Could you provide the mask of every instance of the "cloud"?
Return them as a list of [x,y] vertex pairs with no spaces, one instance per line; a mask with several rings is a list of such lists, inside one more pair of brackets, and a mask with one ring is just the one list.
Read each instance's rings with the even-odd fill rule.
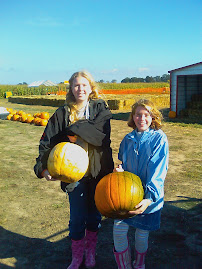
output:
[[38,26],[42,27],[40,26],[51,27],[59,27],[64,25],[63,23],[59,22],[54,19],[50,17],[43,17],[39,18],[34,18],[27,21],[26,24],[28,24],[32,26],[37,26],[38,28]]
[[99,73],[103,74],[113,74],[118,72],[119,70],[116,68],[109,70],[104,70]]
[[139,67],[138,70],[140,73],[147,71],[149,71],[149,68],[145,67]]

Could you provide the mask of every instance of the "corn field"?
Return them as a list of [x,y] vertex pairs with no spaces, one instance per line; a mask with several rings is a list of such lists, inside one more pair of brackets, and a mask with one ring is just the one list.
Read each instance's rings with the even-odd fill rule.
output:
[[[136,93],[146,93],[143,89],[147,89],[147,93],[148,93],[148,89],[151,92],[155,93],[155,92],[159,94],[159,90],[157,89],[161,89],[164,88],[165,93],[168,93],[169,85],[169,83],[157,82],[155,83],[97,83],[98,88],[100,93],[107,94],[118,94],[113,90],[122,90],[124,93],[122,94],[126,94],[133,93],[129,91],[131,90],[130,89],[136,90]],[[13,97],[14,96],[22,96],[41,95],[45,95],[52,94],[61,93],[61,90],[65,95],[64,86],[65,85],[51,86],[44,86],[44,85],[37,87],[29,87],[26,85],[0,85],[0,98],[4,98],[6,94],[6,92],[12,92]],[[140,92],[136,89],[138,89],[142,90]],[[68,86],[67,89],[65,90],[68,90]]]

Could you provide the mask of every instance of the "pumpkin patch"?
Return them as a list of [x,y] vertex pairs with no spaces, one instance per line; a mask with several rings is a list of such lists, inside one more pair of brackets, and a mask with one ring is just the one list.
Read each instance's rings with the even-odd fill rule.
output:
[[102,178],[97,185],[95,193],[95,201],[97,208],[101,214],[107,217],[117,219],[123,219],[131,217],[128,213],[128,211],[134,210],[136,205],[143,199],[144,193],[143,187],[140,178],[136,175],[129,172],[125,171],[123,172],[117,172],[111,173]]

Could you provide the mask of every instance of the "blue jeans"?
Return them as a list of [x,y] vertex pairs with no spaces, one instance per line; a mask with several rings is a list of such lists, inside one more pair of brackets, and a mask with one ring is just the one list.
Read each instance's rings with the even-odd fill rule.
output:
[[78,240],[82,239],[85,235],[85,230],[94,231],[98,231],[101,221],[101,215],[95,206],[94,195],[97,182],[95,179],[86,177],[79,181],[79,185],[71,192],[69,193],[70,212],[69,231],[69,237],[74,240]]

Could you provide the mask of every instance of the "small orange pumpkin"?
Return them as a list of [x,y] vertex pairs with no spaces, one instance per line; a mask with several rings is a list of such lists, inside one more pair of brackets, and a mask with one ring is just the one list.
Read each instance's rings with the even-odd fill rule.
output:
[[27,117],[26,114],[22,114],[21,117],[21,122],[25,123],[27,121]]
[[88,168],[89,161],[87,152],[81,147],[78,145],[73,143],[67,142],[62,142],[58,144],[51,150],[51,151],[48,158],[47,165],[48,170],[51,176],[62,181],[70,183],[76,182],[80,180],[85,174]]
[[34,120],[34,124],[36,125],[40,125],[41,118],[37,117],[35,117]]
[[14,121],[16,121],[21,117],[19,115],[15,114],[14,114],[11,119]]
[[36,113],[36,117],[40,118],[41,117],[41,113],[39,112],[40,113]]
[[28,116],[26,122],[27,123],[33,123],[34,117],[32,116]]
[[111,173],[102,178],[97,185],[95,192],[95,201],[97,208],[100,212],[103,215],[110,218],[123,219],[131,217],[128,213],[128,211],[135,210],[135,206],[143,199],[144,193],[143,187],[140,178],[136,175],[126,171],[121,172],[117,172]]
[[40,122],[41,127],[42,126],[46,126],[48,122],[48,120],[46,119],[41,119]]
[[13,115],[14,114],[10,114],[7,116],[7,120],[11,120],[11,119]]
[[21,116],[26,114],[25,113],[25,112],[21,110],[16,113]]
[[176,118],[176,112],[174,111],[169,111],[169,115],[168,113],[169,118]]
[[9,113],[12,114],[13,110],[12,108],[6,108]]
[[49,119],[49,113],[47,112],[41,112],[40,118],[41,117],[43,119]]

